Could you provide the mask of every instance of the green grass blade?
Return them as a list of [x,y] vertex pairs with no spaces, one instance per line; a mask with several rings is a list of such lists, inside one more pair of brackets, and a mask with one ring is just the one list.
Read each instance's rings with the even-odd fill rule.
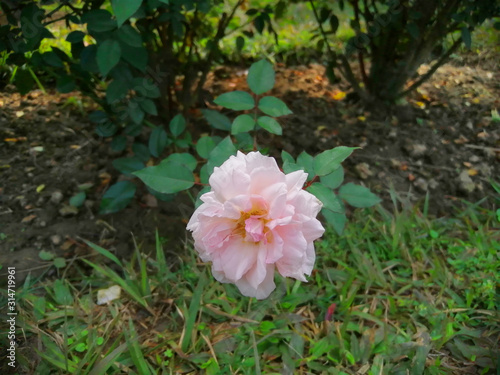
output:
[[100,375],[105,374],[107,370],[111,367],[119,356],[127,349],[128,345],[129,344],[125,343],[119,346],[110,353],[104,358],[98,362],[90,372],[89,375]]
[[121,267],[123,267],[123,265],[117,257],[109,251],[95,244],[88,241],[84,240],[85,243],[94,250],[96,251],[107,258],[111,260]]
[[197,315],[200,308],[202,292],[205,286],[206,282],[206,277],[204,273],[201,273],[198,283],[193,295],[186,319],[185,334],[182,341],[181,346],[183,352],[187,352],[190,344],[193,330]]
[[129,332],[124,332],[127,336],[127,344],[129,349],[129,353],[134,364],[137,368],[139,374],[143,375],[147,375],[151,374],[149,367],[145,359],[141,349],[138,342],[138,337],[132,320],[129,320]]

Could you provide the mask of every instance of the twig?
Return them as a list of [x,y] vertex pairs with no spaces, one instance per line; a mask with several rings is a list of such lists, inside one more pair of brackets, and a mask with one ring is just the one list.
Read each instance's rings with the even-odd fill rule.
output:
[[489,150],[497,152],[500,152],[500,148],[496,148],[485,146],[474,145],[464,144],[464,146],[469,148],[485,150]]

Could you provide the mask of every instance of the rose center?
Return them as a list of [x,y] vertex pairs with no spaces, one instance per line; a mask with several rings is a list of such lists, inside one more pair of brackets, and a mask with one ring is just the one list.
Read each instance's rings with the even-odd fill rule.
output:
[[252,216],[245,220],[245,229],[246,233],[245,240],[251,242],[260,242],[264,236],[264,224],[263,219]]
[[241,212],[241,217],[237,220],[235,229],[233,231],[233,235],[238,235],[243,237],[244,241],[257,243],[262,241],[266,243],[270,242],[270,232],[266,226],[268,220],[266,219],[267,211],[264,209],[253,208],[250,212]]

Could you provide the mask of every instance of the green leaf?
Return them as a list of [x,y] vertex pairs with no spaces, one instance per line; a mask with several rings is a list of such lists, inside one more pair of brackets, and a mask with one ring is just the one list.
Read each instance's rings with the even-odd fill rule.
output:
[[81,31],[73,31],[69,33],[66,38],[66,41],[70,43],[77,43],[82,42],[86,34]]
[[98,124],[95,130],[98,135],[102,137],[109,137],[114,135],[118,130],[118,129],[117,125],[109,121],[106,122]]
[[342,183],[344,179],[344,171],[342,167],[341,166],[333,172],[327,175],[320,178],[321,183],[328,187],[332,189],[335,189],[339,187]]
[[49,261],[52,260],[55,256],[55,254],[51,252],[49,252],[45,250],[41,250],[38,255],[39,255],[39,258],[45,261]]
[[168,141],[168,136],[166,132],[163,127],[159,126],[152,130],[149,140],[149,149],[151,154],[155,157],[159,157],[167,145],[169,140]]
[[231,139],[229,136],[225,138],[210,152],[208,160],[208,172],[210,176],[214,168],[218,167],[224,163],[228,158],[236,153],[236,149],[233,144]]
[[287,115],[293,113],[287,106],[284,102],[277,98],[272,96],[267,96],[262,98],[261,98],[259,102],[258,107],[261,111],[270,116],[277,117]]
[[468,28],[464,26],[463,28],[462,26],[461,33],[462,41],[463,41],[467,49],[471,49],[472,40],[471,39],[471,34]]
[[200,138],[196,144],[196,150],[199,156],[205,159],[207,159],[211,151],[216,147],[216,143],[214,139],[213,138],[208,136],[205,136]]
[[142,77],[138,77],[133,80],[133,90],[137,92],[140,95],[146,97],[155,99],[160,97],[161,93],[159,87],[149,79]]
[[333,226],[334,229],[339,236],[343,234],[344,229],[347,222],[347,218],[345,214],[334,212],[330,210],[326,209],[322,209],[322,211],[321,212],[326,219],[329,224]]
[[325,176],[331,173],[340,167],[341,163],[348,157],[349,157],[356,148],[342,146],[329,150],[327,150],[317,155],[314,159],[314,166],[315,174],[319,176]]
[[139,101],[140,108],[141,107],[142,108],[144,112],[148,113],[154,116],[157,116],[158,114],[155,103],[152,100],[148,99],[143,99]]
[[[294,171],[303,170],[303,167],[300,166],[294,162],[288,161],[290,160],[285,160],[282,167],[285,174],[288,174],[294,172]],[[308,177],[310,177],[309,175]]]
[[419,38],[420,34],[420,30],[417,24],[413,22],[409,22],[406,26],[407,31],[408,31],[412,38],[416,40]]
[[68,93],[75,90],[76,88],[76,83],[73,77],[66,75],[62,75],[57,78],[56,86],[59,93]]
[[194,171],[196,168],[198,163],[195,157],[189,153],[176,153],[169,155],[166,159],[162,160],[161,164],[162,163],[167,163],[174,162],[183,165],[189,169],[189,170]]
[[185,166],[176,162],[167,162],[165,163],[161,163],[157,166],[149,167],[134,173],[138,177],[148,186],[161,193],[172,194],[191,188],[194,184],[194,177],[192,172]]
[[275,73],[271,64],[266,60],[261,60],[253,64],[250,68],[248,73],[247,80],[249,86],[252,92],[257,95],[260,95],[270,90],[274,87],[275,79]]
[[352,184],[354,183],[349,183],[342,186],[339,191],[339,196],[351,205],[355,207],[360,208],[370,207],[377,204],[381,202],[381,199],[374,194],[367,188],[363,186]]
[[235,44],[236,42],[236,47],[237,51],[241,52],[245,44],[245,40],[242,36],[238,36],[236,39]]
[[111,104],[124,98],[127,96],[129,87],[127,81],[120,79],[114,79],[108,86],[106,90],[106,101]]
[[232,124],[231,130],[231,134],[235,134],[248,132],[254,129],[255,127],[255,122],[254,118],[247,114],[242,114],[244,115],[240,115],[235,118]]
[[58,257],[53,260],[53,265],[57,268],[64,268],[66,266],[66,262],[64,258],[60,257]]
[[46,301],[45,297],[38,297],[34,300],[33,305],[33,311],[35,316],[37,320],[40,320],[44,318],[46,309]]
[[188,132],[186,132],[183,138],[176,138],[174,142],[177,147],[184,148],[188,148],[192,146],[193,146],[191,134]]
[[184,116],[181,114],[177,114],[170,122],[169,127],[171,132],[175,138],[176,138],[183,133],[186,128],[186,122]]
[[308,174],[308,179],[312,179],[314,176],[314,169],[313,164],[314,158],[306,152],[304,150],[297,158],[296,164]]
[[21,95],[24,95],[28,93],[33,87],[34,83],[35,83],[33,78],[29,71],[24,69],[18,69],[15,76],[14,83]]
[[145,47],[133,47],[123,42],[120,46],[121,46],[122,56],[124,60],[134,67],[138,69],[142,72],[146,71],[148,60],[148,53]]
[[108,39],[98,46],[96,58],[97,58],[97,64],[102,75],[107,75],[111,70],[111,69],[117,65],[120,59],[121,55],[121,50],[120,45],[116,40]]
[[130,101],[128,107],[128,113],[130,117],[135,124],[141,124],[143,120],[145,115],[143,110],[140,107],[138,103],[134,101]]
[[104,123],[108,121],[108,116],[105,112],[100,110],[97,110],[90,113],[88,117],[91,122],[98,123]]
[[240,150],[243,150],[249,152],[249,151],[253,151],[254,147],[254,138],[248,133],[239,133],[234,136],[235,140],[235,147]]
[[282,150],[281,156],[283,163],[287,162],[291,163],[295,163],[295,160],[292,155],[284,150]]
[[341,201],[333,191],[327,187],[319,183],[314,183],[306,189],[314,195],[323,203],[323,207],[334,212],[341,213],[345,213],[345,208]]
[[337,16],[333,14],[330,18],[329,20],[331,29],[330,31],[334,34],[335,34],[339,27],[339,20]]
[[273,134],[280,135],[282,135],[282,129],[280,124],[274,119],[270,117],[266,116],[260,116],[257,121],[258,125],[262,127],[264,129]]
[[73,302],[73,297],[65,281],[61,279],[56,279],[54,283],[54,291],[55,301],[60,305],[65,305],[67,306],[72,304]]
[[83,204],[86,198],[86,194],[83,190],[82,192],[80,192],[70,198],[69,203],[72,206],[77,207],[81,207]]
[[49,51],[49,52],[44,53],[41,55],[43,59],[44,62],[48,65],[60,68],[64,67],[63,63],[59,56],[54,52],[53,51]]
[[217,97],[217,99],[213,101],[219,105],[229,109],[236,110],[249,110],[255,108],[255,102],[253,98],[249,93],[242,91],[235,91],[231,92],[225,93]]
[[230,131],[231,127],[231,122],[228,117],[218,112],[218,111],[206,109],[202,109],[201,111],[204,116],[210,125],[215,128],[221,130]]
[[127,144],[127,139],[125,136],[121,135],[118,135],[114,137],[111,143],[111,147],[113,151],[119,152],[124,150]]
[[120,181],[109,188],[104,195],[100,205],[99,214],[105,214],[114,213],[119,211],[125,208],[131,201],[134,197],[136,190],[136,185],[129,181]]
[[134,143],[132,146],[132,150],[137,157],[144,162],[146,162],[150,159],[150,155],[149,148],[143,144],[141,143]]
[[116,21],[112,19],[111,13],[106,10],[102,9],[95,9],[85,13],[81,18],[81,23],[87,23],[87,27],[91,32],[95,32],[100,33],[110,31],[116,28]]
[[133,47],[142,47],[143,43],[142,37],[138,31],[130,25],[122,25],[117,31],[117,35],[120,40],[121,41]]
[[140,7],[142,3],[142,0],[112,0],[112,7],[117,19],[118,25],[119,27],[137,11]]
[[112,164],[117,170],[126,175],[130,175],[134,172],[141,169],[145,168],[145,164],[138,158],[134,156],[135,157],[129,157],[119,158],[112,161]]
[[80,55],[80,64],[83,70],[90,72],[97,73],[99,70],[96,59],[97,51],[97,46],[95,45],[91,45],[86,47],[82,50],[82,51]]

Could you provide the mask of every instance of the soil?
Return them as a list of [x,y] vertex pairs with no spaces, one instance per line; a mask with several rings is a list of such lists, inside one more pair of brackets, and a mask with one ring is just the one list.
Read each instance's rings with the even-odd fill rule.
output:
[[[388,208],[392,205],[389,192],[391,186],[407,203],[418,203],[429,193],[431,212],[438,216],[449,215],[460,199],[476,202],[494,193],[489,181],[499,176],[500,140],[499,122],[492,121],[492,110],[500,107],[500,71],[488,67],[444,65],[433,77],[408,99],[406,105],[396,106],[389,111],[370,110],[349,100],[350,96],[346,86],[329,84],[320,64],[291,68],[277,67],[277,84],[271,94],[283,99],[295,114],[280,120],[284,130],[284,137],[265,137],[260,141],[277,158],[283,149],[296,156],[303,150],[313,154],[340,145],[361,147],[344,164],[347,180],[368,186],[383,198]],[[53,273],[58,271],[39,258],[40,250],[51,251],[68,259],[92,253],[81,239],[89,240],[109,249],[120,257],[129,255],[133,246],[131,235],[144,240],[145,251],[153,245],[156,228],[174,252],[177,244],[187,239],[185,226],[192,210],[189,199],[181,194],[175,202],[159,202],[141,185],[137,197],[128,208],[116,214],[97,216],[100,200],[108,186],[124,178],[110,164],[114,158],[125,156],[129,150],[119,153],[111,151],[108,139],[99,139],[94,130],[95,125],[87,121],[87,113],[94,105],[78,95],[34,92],[22,97],[8,87],[0,96],[0,263],[5,267],[15,265],[19,278],[31,271],[33,276],[46,272]],[[236,68],[219,68],[209,78],[206,88],[213,96],[236,89],[247,90],[244,71]],[[83,206],[76,210],[69,207],[69,199],[78,192],[82,184],[88,184],[87,198]],[[141,141],[147,140],[149,130],[145,129]]]

